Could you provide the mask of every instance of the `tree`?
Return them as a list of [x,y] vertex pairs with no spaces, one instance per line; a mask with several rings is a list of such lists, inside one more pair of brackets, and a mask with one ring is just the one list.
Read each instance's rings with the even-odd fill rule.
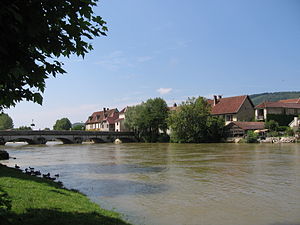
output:
[[85,125],[81,124],[76,124],[78,125],[73,125],[72,128],[72,130],[85,130]]
[[28,126],[20,126],[20,127],[15,130],[32,130],[32,128]]
[[246,142],[249,143],[257,143],[258,141],[258,134],[251,130],[250,129],[247,133],[246,138]]
[[54,126],[53,127],[54,130],[70,130],[72,126],[72,125],[69,119],[67,118],[64,118],[57,120]]
[[270,132],[277,131],[278,131],[279,126],[278,122],[277,122],[273,120],[269,120],[271,121],[266,121],[265,124],[265,128],[269,130]]
[[12,118],[7,114],[4,113],[0,114],[0,130],[12,129],[13,127],[13,122]]
[[93,47],[87,41],[101,35],[106,35],[107,27],[105,26],[106,22],[99,16],[94,16],[93,9],[98,0],[32,0],[28,1],[20,0],[0,0],[0,28],[1,32],[0,39],[1,44],[0,49],[0,110],[13,106],[18,102],[22,100],[32,101],[41,104],[43,99],[42,94],[45,88],[45,79],[66,72],[62,67],[63,63],[58,61],[59,56],[68,57],[73,54],[84,57]]
[[168,124],[170,128],[171,132],[171,141],[175,142],[184,143],[194,143],[207,142],[218,141],[223,137],[224,120],[218,117],[214,117],[210,115],[211,108],[206,99],[202,97],[196,98],[189,98],[178,107],[178,110],[171,112],[168,119]]
[[130,129],[135,131],[142,140],[149,142],[155,142],[158,140],[160,131],[166,133],[167,127],[167,122],[166,122],[168,115],[168,108],[166,102],[161,98],[157,98],[153,99],[149,99],[141,104],[133,107],[129,107],[126,112],[125,126]]

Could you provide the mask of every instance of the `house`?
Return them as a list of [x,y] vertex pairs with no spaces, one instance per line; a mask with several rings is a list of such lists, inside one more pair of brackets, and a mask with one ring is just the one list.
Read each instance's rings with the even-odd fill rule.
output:
[[228,124],[233,121],[251,121],[254,117],[254,106],[249,96],[247,95],[238,96],[222,98],[222,96],[217,96],[215,95],[213,100],[209,99],[208,102],[211,106],[212,107],[211,112],[212,115],[218,116],[222,116],[225,120],[225,124]]
[[126,107],[119,112],[119,116],[118,119],[115,120],[115,131],[118,132],[124,132],[129,131],[125,126],[124,121],[125,123],[125,114],[128,108],[129,107]]
[[260,104],[255,107],[255,119],[258,120],[262,120],[262,121],[267,119],[268,115],[283,115],[292,116],[290,117],[296,116],[300,114],[300,98],[298,99],[292,99],[282,100],[275,102],[264,102]]
[[86,130],[90,130],[107,131],[115,131],[115,120],[119,118],[119,111],[115,108],[116,109],[103,108],[103,111],[94,112],[88,119],[85,124]]
[[234,121],[232,122],[231,122],[225,126],[226,134],[228,137],[232,137],[243,136],[250,130],[255,131],[265,131],[265,126],[264,122],[248,122]]
[[295,119],[290,122],[289,127],[290,127],[295,131],[299,130],[300,126],[300,118],[299,117],[295,117],[293,118]]

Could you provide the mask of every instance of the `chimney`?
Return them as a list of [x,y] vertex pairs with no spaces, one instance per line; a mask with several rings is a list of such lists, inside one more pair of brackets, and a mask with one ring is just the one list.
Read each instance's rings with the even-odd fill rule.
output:
[[214,107],[218,102],[217,96],[216,95],[212,96],[214,97],[214,105],[213,103]]
[[173,107],[177,107],[177,104],[175,103],[174,102]]
[[222,95],[218,95],[218,96],[219,101],[222,97]]
[[105,113],[106,112],[106,108],[103,108],[103,112]]

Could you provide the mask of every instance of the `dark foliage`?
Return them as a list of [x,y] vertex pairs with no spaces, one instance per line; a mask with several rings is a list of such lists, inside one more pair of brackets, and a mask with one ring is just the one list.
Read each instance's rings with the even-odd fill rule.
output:
[[276,121],[279,125],[280,126],[288,126],[290,122],[294,119],[295,116],[298,116],[296,115],[288,115],[272,114],[267,114],[267,121],[271,121],[272,120]]
[[28,0],[0,0],[0,65],[0,110],[13,106],[18,102],[22,100],[32,101],[41,104],[43,99],[41,94],[45,91],[45,79],[51,76],[64,73],[63,64],[57,60],[60,56],[67,57],[73,54],[84,57],[86,53],[92,50],[92,46],[87,41],[97,36],[104,35],[107,30],[105,23],[100,16],[93,15],[93,8],[98,0]]

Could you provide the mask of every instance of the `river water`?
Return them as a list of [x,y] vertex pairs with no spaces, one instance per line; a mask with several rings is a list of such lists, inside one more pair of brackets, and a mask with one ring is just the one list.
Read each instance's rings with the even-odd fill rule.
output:
[[12,166],[17,163],[23,169],[29,166],[53,174],[60,173],[60,179],[66,187],[80,190],[95,202],[105,208],[114,210],[121,213],[125,219],[135,224],[166,225],[176,224],[195,225],[201,224],[206,225],[299,225],[300,221],[300,144],[153,144],[134,143],[117,145],[113,144],[98,144],[64,145],[57,143],[52,143],[42,146],[33,146],[14,143],[0,147],[8,151],[11,156],[17,158],[1,162]]

